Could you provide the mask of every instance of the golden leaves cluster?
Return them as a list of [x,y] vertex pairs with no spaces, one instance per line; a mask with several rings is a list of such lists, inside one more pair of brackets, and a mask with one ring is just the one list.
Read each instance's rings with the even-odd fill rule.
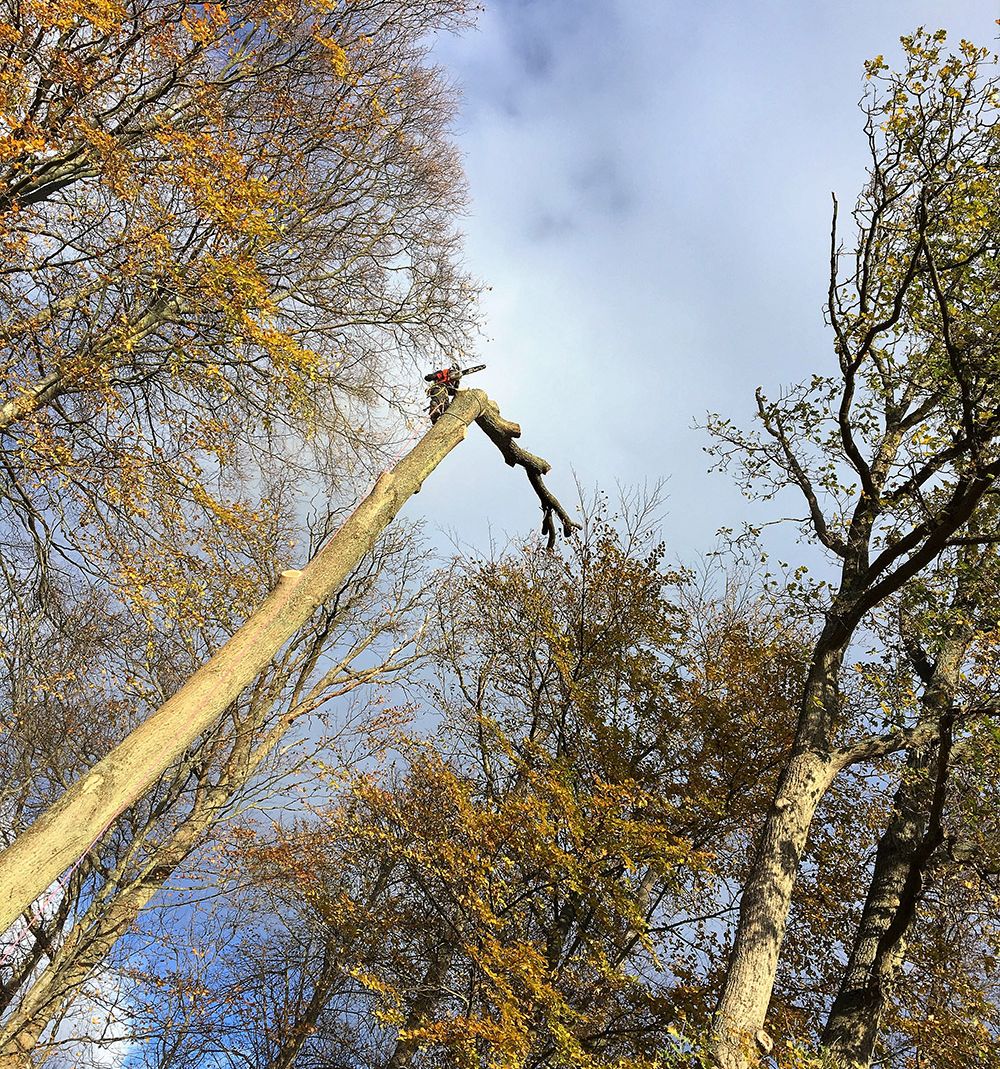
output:
[[181,572],[200,575],[207,561],[221,568],[222,603],[242,594],[244,573],[268,583],[277,549],[271,538],[280,515],[250,497],[290,500],[287,484],[318,468],[333,491],[380,446],[357,431],[366,405],[397,401],[400,373],[420,350],[454,344],[471,323],[474,294],[453,263],[458,245],[446,219],[461,195],[461,178],[445,134],[451,103],[424,66],[417,42],[440,19],[461,13],[462,3],[385,20],[379,5],[308,0],[243,0],[225,5],[184,0],[37,0],[21,6],[18,23],[0,24],[0,330],[5,345],[0,408],[10,471],[24,473],[25,506],[14,526],[43,522],[109,563],[97,569],[126,583],[118,593],[139,607],[188,605],[200,579],[183,592],[157,582],[176,571],[160,566],[172,553]]

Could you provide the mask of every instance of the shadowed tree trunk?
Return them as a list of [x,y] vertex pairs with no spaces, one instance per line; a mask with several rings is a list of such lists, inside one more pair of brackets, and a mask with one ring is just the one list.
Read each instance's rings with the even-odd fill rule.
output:
[[938,740],[910,751],[894,798],[890,822],[878,844],[872,878],[848,962],[822,1037],[822,1044],[846,1067],[865,1069],[871,1064],[885,1006],[904,953],[908,934],[916,915],[926,871],[943,839],[941,819],[949,768],[952,710],[959,681],[962,660],[970,640],[964,635],[948,639],[929,675],[923,702],[923,719],[938,726]]
[[906,916],[915,910],[916,901],[907,889],[919,890],[920,881],[916,869],[927,829],[928,812],[933,791],[933,772],[927,751],[915,751],[909,755],[901,784],[895,793],[891,823],[879,841],[871,883],[846,969],[822,1036],[822,1044],[846,1067],[869,1067],[892,980],[905,948]]

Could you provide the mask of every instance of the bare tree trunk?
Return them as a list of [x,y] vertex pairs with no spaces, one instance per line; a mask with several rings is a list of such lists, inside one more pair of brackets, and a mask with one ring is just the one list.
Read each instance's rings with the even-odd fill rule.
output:
[[772,1042],[763,1029],[800,862],[816,809],[839,768],[827,757],[812,751],[794,753],[785,767],[760,840],[757,857],[742,897],[739,923],[728,968],[726,985],[718,1009],[712,1056],[721,1069],[741,1069],[756,1059],[756,1053],[768,1053]]
[[244,732],[216,785],[197,789],[194,806],[183,822],[146,862],[141,872],[126,886],[118,882],[129,862],[128,852],[81,918],[50,955],[50,961],[0,1028],[0,1069],[28,1069],[32,1063],[30,1056],[49,1024],[64,1012],[116,943],[127,932],[145,906],[161,888],[168,877],[182,863],[237,789],[246,782],[280,738],[273,737],[250,758],[250,732]]
[[926,744],[911,748],[894,799],[889,823],[878,844],[872,876],[850,956],[822,1036],[822,1043],[845,1067],[867,1069],[871,1062],[890,988],[900,964],[922,891],[924,874],[943,838],[941,820],[945,799],[952,742],[952,709],[961,678],[961,669],[972,636],[969,621],[975,609],[976,589],[984,574],[982,557],[970,550],[966,555],[967,572],[961,577],[953,603],[960,621],[939,649],[933,665],[916,642],[908,639],[902,619],[904,644],[916,671],[926,686],[921,702],[921,720],[936,733]]
[[261,607],[206,664],[163,705],[58,800],[0,856],[0,931],[6,930],[71,865],[75,863],[123,811],[131,805],[184,753],[308,620],[317,607],[336,592],[364,554],[440,462],[465,436],[468,425],[494,407],[481,390],[460,391],[446,413],[391,471],[385,473],[336,534],[302,572],[288,572]]
[[850,956],[822,1036],[822,1044],[846,1066],[865,1067],[870,1065],[886,1000],[887,990],[905,947],[905,933],[900,931],[890,946],[885,937],[903,905],[904,892],[918,848],[923,839],[933,787],[929,776],[927,752],[909,754],[902,781],[896,792],[891,822],[879,841],[872,878]]

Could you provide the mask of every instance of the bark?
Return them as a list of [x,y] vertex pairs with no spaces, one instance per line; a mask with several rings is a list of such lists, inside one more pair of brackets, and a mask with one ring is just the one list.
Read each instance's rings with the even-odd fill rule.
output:
[[951,746],[951,701],[956,687],[959,658],[955,656],[949,678],[931,689],[925,703],[931,712],[939,712],[939,744],[909,751],[905,770],[895,796],[891,820],[878,845],[873,873],[852,951],[822,1037],[822,1044],[846,1067],[865,1069],[871,1064],[883,1014],[905,952],[907,938],[916,916],[926,871],[944,838],[941,820],[945,797]]
[[904,931],[891,941],[885,938],[904,905],[905,891],[918,848],[923,840],[933,785],[928,773],[928,753],[924,751],[909,755],[903,779],[895,795],[892,820],[878,843],[873,874],[851,953],[822,1037],[822,1043],[843,1066],[866,1067],[870,1065],[890,984],[905,949]]
[[794,745],[783,769],[757,845],[757,851],[741,897],[739,921],[716,1016],[710,1051],[718,1069],[742,1069],[756,1060],[756,1054],[770,1052],[772,1042],[764,1026],[802,854],[817,807],[841,766],[828,744],[839,700],[839,673],[852,628],[836,608],[830,612],[814,651],[803,693]]
[[428,1017],[442,997],[442,986],[452,963],[455,947],[448,943],[440,948],[428,967],[421,983],[416,989],[405,1022],[400,1030],[391,1056],[386,1064],[386,1069],[408,1069],[420,1046],[420,1041],[410,1033],[427,1023]]
[[5,1018],[0,1034],[0,1069],[28,1069],[33,1064],[30,1056],[51,1021],[60,1018],[120,937],[127,932],[143,909],[187,856],[237,790],[246,783],[281,737],[272,737],[249,758],[250,732],[244,731],[216,784],[197,788],[193,808],[179,827],[155,851],[135,878],[124,884],[125,870],[131,862],[131,851],[127,852],[71,931],[49,955],[50,960],[14,1011]]
[[830,757],[806,750],[793,754],[785,768],[766,821],[751,874],[743,892],[739,922],[727,974],[727,982],[719,1005],[712,1054],[720,1069],[741,1069],[754,1059],[755,1052],[768,1053],[772,1042],[763,1029],[800,862],[816,808],[839,768]]
[[[481,419],[491,427],[500,426],[503,437],[516,437],[520,428],[501,420],[495,406],[481,390],[460,391],[446,413],[392,470],[385,472],[332,539],[302,571],[288,571],[258,611],[168,701],[77,782],[0,856],[0,931],[7,929],[67,868],[78,861],[126,808],[133,804],[205,732],[326,600],[335,594],[349,574],[410,497],[450,451],[461,442],[471,421]],[[514,461],[524,465],[534,485],[540,481],[539,460],[526,453]]]
[[313,981],[314,986],[309,999],[299,1015],[289,1026],[276,1056],[267,1063],[266,1069],[293,1069],[325,1006],[334,985],[343,975],[340,961],[335,957],[334,948],[329,945],[325,949],[320,969]]
[[901,635],[912,666],[925,685],[917,729],[923,728],[922,740],[908,748],[906,765],[894,797],[890,821],[878,844],[872,876],[848,961],[821,1040],[841,1065],[865,1069],[871,1064],[885,1006],[902,959],[922,891],[925,872],[943,838],[941,823],[952,743],[952,727],[956,715],[954,705],[972,634],[970,623],[979,593],[977,587],[985,574],[982,560],[973,548],[962,556],[967,570],[960,581],[953,604],[959,621],[939,650],[933,664],[909,631],[901,615]]
[[0,404],[0,432],[6,431],[9,427],[49,404],[63,393],[65,388],[64,376],[58,371],[54,371],[16,396]]

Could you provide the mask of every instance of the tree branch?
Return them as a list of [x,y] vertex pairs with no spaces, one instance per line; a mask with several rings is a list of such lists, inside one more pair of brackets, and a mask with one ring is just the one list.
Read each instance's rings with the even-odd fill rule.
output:
[[[834,751],[831,760],[839,772],[853,764],[885,757],[906,749],[911,749],[930,744],[939,738],[942,720],[935,718],[918,721],[913,727],[898,729],[885,735],[871,735],[850,746]],[[956,726],[975,716],[997,717],[1000,712],[1000,707],[987,706],[968,708],[953,708],[945,712],[950,726]]]
[[768,412],[760,387],[755,394],[760,419],[767,432],[778,444],[785,458],[787,469],[804,496],[808,505],[812,524],[817,536],[823,545],[842,557],[847,556],[848,548],[844,541],[830,531],[809,477],[799,462],[792,449],[780,418],[775,411]]
[[581,526],[571,519],[562,505],[545,485],[542,476],[550,471],[551,465],[543,459],[527,451],[514,441],[522,434],[520,426],[502,417],[496,404],[482,393],[482,413],[476,420],[477,424],[497,447],[509,467],[520,465],[525,469],[528,480],[539,500],[543,511],[542,534],[547,536],[547,549],[553,549],[556,537],[553,512],[561,522],[564,536],[568,538]]

